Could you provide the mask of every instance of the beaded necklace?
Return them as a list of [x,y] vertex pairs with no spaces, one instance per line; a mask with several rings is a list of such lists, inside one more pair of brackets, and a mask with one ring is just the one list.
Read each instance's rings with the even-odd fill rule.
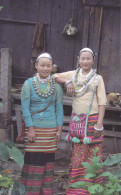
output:
[[38,79],[41,83],[47,83],[50,78],[50,74],[46,79],[41,79],[38,72],[37,74],[36,72],[36,75]]
[[35,77],[34,75],[33,84],[34,88],[36,92],[39,96],[45,97],[45,98],[51,95],[52,95],[52,94],[54,91],[56,84],[54,79],[50,76],[48,80],[45,82],[47,82],[47,86],[45,90],[42,90],[40,86],[41,83],[43,83],[40,78],[40,80],[39,81],[38,76],[37,74]]
[[91,71],[87,74],[89,75],[86,75],[84,80],[83,81],[79,81],[79,75],[80,73],[83,77],[82,73],[82,69],[78,68],[75,73],[73,79],[73,86],[75,90],[74,96],[76,97],[80,97],[84,95],[87,91],[88,90],[91,83],[95,77],[96,75],[96,70],[91,69]]

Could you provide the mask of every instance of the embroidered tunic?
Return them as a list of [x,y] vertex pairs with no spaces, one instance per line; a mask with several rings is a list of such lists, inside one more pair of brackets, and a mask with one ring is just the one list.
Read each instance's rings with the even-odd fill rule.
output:
[[[33,86],[33,78],[29,78],[31,79],[26,80],[22,88],[21,96],[21,100],[22,108],[23,118],[25,122],[26,127],[35,126],[33,127],[48,128],[52,128],[58,126],[62,126],[63,122],[63,108],[62,99],[63,101],[62,93],[63,93],[60,85],[58,83],[56,86],[56,92],[52,101],[52,102],[47,109],[43,112],[35,114],[31,116],[31,112],[35,112],[44,108],[47,106],[51,98],[51,96],[47,97],[47,98],[39,96],[35,91],[34,87]],[[47,85],[47,83],[42,83],[41,86],[42,90],[46,89]]]
[[[72,110],[72,112],[78,114],[78,115],[83,113],[83,114],[88,112],[88,110],[90,103],[92,95],[93,88],[94,88],[95,81],[94,79],[91,83],[91,84],[89,88],[85,94],[81,97],[73,97]],[[101,105],[106,105],[106,96],[104,84],[102,77],[103,76],[98,75],[98,81],[96,94],[95,94],[90,115],[93,114],[98,113],[98,106]],[[70,72],[61,73],[57,73],[52,76],[55,78],[60,77],[67,80],[72,80],[73,76],[75,72],[76,71],[68,71]],[[85,80],[84,79],[84,75],[83,77],[80,73],[78,76],[79,76],[79,81]]]

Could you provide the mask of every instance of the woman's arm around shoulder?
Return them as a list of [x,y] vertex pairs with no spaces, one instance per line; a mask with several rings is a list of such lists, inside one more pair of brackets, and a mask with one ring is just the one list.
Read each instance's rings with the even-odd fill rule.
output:
[[57,83],[64,84],[66,88],[67,92],[67,93],[69,96],[73,96],[74,90],[72,83],[72,79],[75,72],[76,71],[69,71],[67,72],[61,73],[57,73],[53,75],[53,77]]

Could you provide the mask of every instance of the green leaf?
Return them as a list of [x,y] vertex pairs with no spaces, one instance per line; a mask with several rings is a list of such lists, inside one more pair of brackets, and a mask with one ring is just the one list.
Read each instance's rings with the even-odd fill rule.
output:
[[112,169],[111,172],[112,174],[118,177],[121,177],[121,169]]
[[99,184],[94,184],[96,185],[92,185],[88,187],[88,191],[92,194],[96,194],[97,195],[99,192],[101,194],[103,191],[103,187]]
[[120,192],[121,192],[121,185],[118,185],[117,191]]
[[95,164],[99,163],[100,159],[100,156],[96,157],[93,157],[92,159],[92,163]]
[[4,143],[0,142],[0,159],[5,160],[3,161],[7,161],[9,158],[9,154],[8,149],[6,145]]
[[109,176],[107,177],[113,176],[110,172],[105,172],[101,174],[100,173],[99,177],[106,177]]
[[95,164],[93,164],[93,169],[94,169],[96,173],[102,168],[102,165],[99,163]]
[[76,188],[81,188],[79,187],[88,185],[89,182],[79,181],[80,182],[76,182],[69,186],[69,187]]
[[3,176],[0,176],[0,187],[7,188],[11,188],[9,187],[13,186],[13,182],[11,178]]
[[90,163],[86,162],[82,162],[82,165],[86,168],[90,167],[90,164],[92,166]]
[[94,170],[93,165],[87,162],[82,162],[82,164],[86,169],[85,168],[85,173],[90,173],[95,174],[95,168]]
[[25,185],[21,184],[19,186],[19,191],[20,195],[25,195],[26,191],[25,189]]
[[84,177],[86,179],[92,178],[96,177],[96,174],[87,173]]
[[107,189],[104,191],[104,195],[111,195],[116,191],[113,189]]
[[10,147],[15,146],[15,145],[12,141],[8,140],[5,141],[5,142],[8,147]]
[[121,160],[121,153],[119,153],[108,157],[103,163],[104,166],[111,166],[120,162]]
[[12,148],[8,148],[9,153],[10,157],[12,157],[15,162],[19,164],[18,165],[22,168],[24,163],[24,157],[20,150],[17,148],[13,146]]

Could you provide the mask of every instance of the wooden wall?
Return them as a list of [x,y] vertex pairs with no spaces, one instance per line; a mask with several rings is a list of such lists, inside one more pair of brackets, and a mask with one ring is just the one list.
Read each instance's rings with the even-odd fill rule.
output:
[[[107,0],[105,1],[99,0],[41,0],[1,0],[0,3],[3,7],[2,11],[0,13],[0,48],[12,48],[13,52],[13,84],[16,82],[24,82],[19,77],[29,77],[33,74],[33,70],[31,65],[32,47],[32,41],[35,24],[38,21],[42,21],[47,23],[47,51],[51,53],[54,58],[55,62],[60,68],[60,72],[75,69],[76,66],[77,56],[80,49],[87,46],[93,49],[96,54],[96,58],[95,67],[98,71],[104,78],[106,88],[106,92],[121,92],[120,77],[121,68],[120,55],[119,56],[120,50],[120,7],[119,0]],[[73,13],[73,25],[78,28],[78,34],[72,37],[68,37],[61,34],[64,27],[68,21],[72,16]],[[3,21],[2,19],[7,19],[10,21]],[[12,20],[20,21],[19,22],[11,21]],[[20,22],[22,21],[26,21],[26,23]]]

